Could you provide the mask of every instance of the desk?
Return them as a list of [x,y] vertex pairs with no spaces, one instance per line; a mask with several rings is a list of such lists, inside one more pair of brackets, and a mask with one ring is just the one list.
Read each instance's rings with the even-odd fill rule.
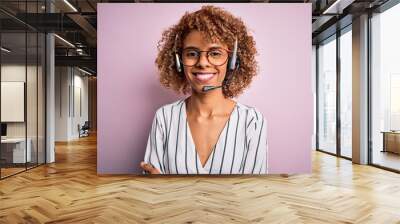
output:
[[31,162],[31,148],[32,142],[30,138],[27,139],[27,149],[25,153],[25,138],[7,138],[5,139],[1,139],[2,150],[1,153],[2,159],[5,159],[6,163],[20,163]]
[[400,154],[400,132],[397,132],[388,131],[384,132],[380,132],[383,133],[383,148],[382,152],[390,152],[398,154]]

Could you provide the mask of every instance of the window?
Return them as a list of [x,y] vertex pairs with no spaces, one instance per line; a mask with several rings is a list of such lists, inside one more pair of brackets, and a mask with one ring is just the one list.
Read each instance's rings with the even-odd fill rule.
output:
[[[371,125],[372,149],[371,157],[373,164],[397,170],[400,170],[400,151],[396,151],[400,146],[400,134],[392,131],[400,131],[400,65],[399,61],[400,43],[400,32],[399,28],[400,20],[400,4],[399,4],[379,14],[374,14],[371,20],[371,100]],[[389,149],[390,144],[395,150]]]
[[318,105],[318,149],[332,153],[336,153],[336,36],[332,36],[326,42],[319,45],[317,55],[318,53],[318,97],[317,101]]
[[340,39],[340,123],[340,141],[341,145],[340,150],[342,156],[350,158],[352,157],[352,38],[351,25],[342,32]]

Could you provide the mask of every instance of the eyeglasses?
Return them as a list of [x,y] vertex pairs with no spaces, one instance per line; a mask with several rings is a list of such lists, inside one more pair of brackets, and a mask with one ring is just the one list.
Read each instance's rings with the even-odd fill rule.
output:
[[215,66],[219,66],[224,64],[227,62],[229,54],[230,51],[226,49],[222,48],[216,48],[206,51],[200,51],[196,49],[192,48],[187,48],[182,50],[182,64],[186,66],[192,66],[196,65],[199,61],[202,52],[206,52],[207,59],[209,63]]

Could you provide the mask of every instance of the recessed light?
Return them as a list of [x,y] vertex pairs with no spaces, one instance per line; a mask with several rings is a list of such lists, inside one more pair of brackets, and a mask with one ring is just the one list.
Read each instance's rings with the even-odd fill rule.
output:
[[60,36],[56,34],[53,35],[68,45],[74,48],[75,48],[75,45],[74,45],[70,42]]
[[12,51],[4,47],[1,47],[1,51],[3,51],[7,53],[10,53]]
[[79,70],[84,73],[89,75],[92,76],[92,74],[87,71],[82,69],[78,67],[78,71]]
[[327,8],[322,14],[341,14],[343,13],[343,9],[345,8],[354,2],[356,0],[337,0]]
[[64,0],[64,1],[73,11],[78,12],[78,10],[69,2],[67,1],[69,0]]

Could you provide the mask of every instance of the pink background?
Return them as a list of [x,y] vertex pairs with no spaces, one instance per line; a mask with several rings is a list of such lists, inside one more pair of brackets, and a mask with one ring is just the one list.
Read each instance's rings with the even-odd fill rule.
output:
[[[98,139],[97,170],[98,174],[110,174],[141,173],[139,163],[143,158],[152,120],[156,109],[181,97],[160,86],[154,61],[157,53],[156,47],[163,30],[176,23],[185,12],[198,10],[202,4],[156,4],[150,3],[116,4],[104,3],[98,5]],[[239,102],[256,107],[263,113],[267,120],[267,136],[269,149],[267,157],[270,173],[311,173],[311,157],[313,126],[313,105],[311,63],[311,4],[294,4],[236,3],[234,4],[215,4],[242,18],[255,38],[259,54],[257,58],[260,67],[259,74],[245,93],[238,98]]]

